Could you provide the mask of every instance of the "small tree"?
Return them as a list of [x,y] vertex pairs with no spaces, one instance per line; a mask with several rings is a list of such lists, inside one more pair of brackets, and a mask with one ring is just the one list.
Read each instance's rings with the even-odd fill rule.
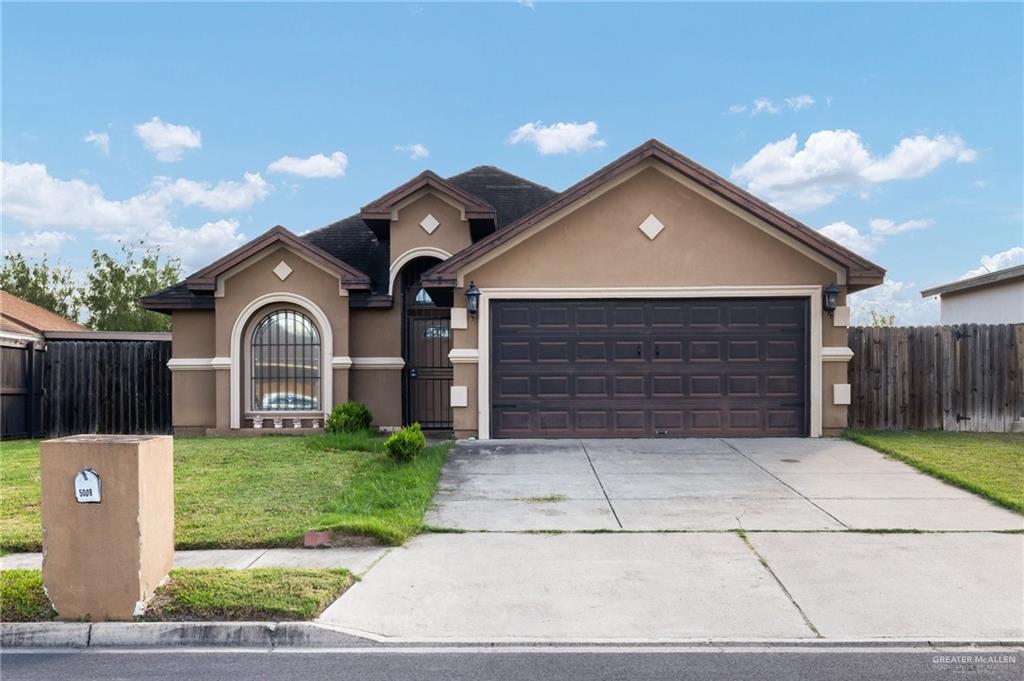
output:
[[170,320],[167,316],[142,309],[140,298],[157,290],[173,284],[180,279],[181,271],[180,260],[173,258],[165,259],[161,265],[159,248],[146,249],[137,261],[134,250],[122,243],[120,260],[106,253],[92,252],[93,268],[87,277],[87,284],[83,299],[88,315],[88,323],[93,329],[103,331],[170,331]]
[[869,309],[869,313],[872,327],[896,327],[896,318],[895,314],[888,314],[884,312],[873,309]]
[[0,270],[0,289],[53,312],[67,319],[77,320],[80,312],[82,295],[82,288],[73,280],[71,268],[56,264],[51,266],[45,255],[37,262],[29,264],[20,253],[8,253],[3,256],[3,266]]

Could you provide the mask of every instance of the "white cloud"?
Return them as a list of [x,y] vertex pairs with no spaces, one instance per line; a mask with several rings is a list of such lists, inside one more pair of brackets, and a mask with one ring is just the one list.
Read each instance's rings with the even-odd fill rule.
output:
[[803,94],[788,98],[784,100],[787,107],[794,111],[799,111],[814,105],[816,101],[814,97],[808,94]]
[[959,278],[963,279],[1001,270],[1020,265],[1024,265],[1024,247],[1019,246],[1015,246],[990,256],[986,255],[981,257],[980,262],[981,266],[965,273]]
[[396,145],[395,150],[408,154],[410,159],[415,160],[423,159],[429,157],[430,153],[429,149],[424,145],[416,143],[417,144],[401,145]]
[[209,222],[195,229],[179,226],[173,222],[175,207],[196,206],[218,212],[243,210],[266,198],[272,189],[258,173],[247,173],[243,182],[227,181],[207,183],[184,179],[155,178],[147,190],[123,200],[108,199],[99,186],[79,179],[66,180],[50,176],[44,164],[0,162],[0,173],[3,179],[4,217],[39,231],[25,232],[24,243],[31,243],[33,238],[58,244],[67,230],[82,230],[105,242],[144,240],[149,244],[160,246],[166,254],[183,257],[187,265],[200,265],[244,242],[244,236],[237,232],[238,222],[232,218]]
[[3,253],[19,253],[25,257],[39,257],[45,255],[53,255],[59,252],[65,242],[73,240],[73,236],[65,232],[57,231],[50,231],[28,232],[23,231],[13,234],[2,234]]
[[208,222],[195,229],[179,227],[166,222],[156,226],[146,234],[145,247],[159,246],[161,253],[181,258],[184,271],[190,271],[202,266],[218,256],[231,251],[245,243],[246,239],[245,235],[238,232],[239,222],[234,219],[223,219],[213,222]]
[[927,175],[949,160],[961,163],[974,161],[976,154],[960,137],[939,135],[933,138],[921,136],[903,139],[885,156],[873,156],[856,132],[849,130],[824,130],[810,134],[801,150],[796,134],[766,145],[747,161],[733,168],[731,175],[734,180],[746,184],[748,189],[784,210],[805,211],[829,204],[842,194],[888,181],[917,178]]
[[761,97],[754,100],[751,109],[751,115],[757,115],[761,113],[777,114],[781,110],[769,99]]
[[516,0],[517,4],[529,8],[531,10],[535,8],[535,4],[534,0]]
[[869,221],[870,229],[873,234],[885,237],[901,234],[906,232],[928,228],[934,224],[932,220],[928,219],[913,219],[898,223],[888,219],[874,218]]
[[974,187],[978,188],[979,189],[983,189],[987,188],[987,181],[983,180],[977,180],[972,183]]
[[728,114],[733,115],[742,113],[746,111],[747,107],[745,104],[735,104],[730,106],[729,106],[726,112]]
[[158,116],[154,116],[150,121],[135,125],[135,132],[149,151],[153,152],[158,160],[166,162],[180,161],[185,151],[191,149],[197,149],[201,147],[201,132],[186,125],[178,125],[164,122]]
[[109,155],[110,147],[110,138],[109,134],[100,132],[98,133],[91,130],[84,136],[83,141],[94,145],[104,153],[104,155]]
[[336,151],[328,157],[321,153],[315,154],[306,158],[302,158],[290,156],[284,156],[268,165],[267,171],[271,173],[285,173],[310,178],[332,178],[344,176],[348,165],[348,158],[342,151]]
[[870,234],[866,234],[844,221],[840,221],[826,225],[817,231],[849,249],[863,255],[868,255],[874,252],[881,239]]
[[897,325],[933,325],[939,322],[939,306],[936,298],[925,299],[921,298],[918,286],[911,282],[902,282],[887,280],[882,285],[849,295],[848,302],[852,309],[852,324],[857,325],[871,325],[871,310],[884,316],[894,315]]
[[844,221],[835,222],[827,225],[818,230],[822,234],[851,250],[862,255],[869,255],[875,252],[880,245],[885,242],[887,238],[911,231],[932,227],[933,221],[928,219],[912,219],[897,223],[893,220],[878,218],[874,218],[869,221],[870,231],[861,231]]
[[198,205],[215,212],[227,212],[248,209],[257,202],[264,200],[271,193],[272,187],[259,173],[245,173],[243,182],[223,181],[213,184],[186,179],[171,180],[165,177],[154,178],[151,190],[155,199],[162,202],[170,203],[176,201],[184,205]]
[[510,144],[528,143],[533,144],[541,155],[556,154],[563,154],[571,152],[581,153],[588,150],[603,148],[606,144],[605,140],[598,139],[598,124],[593,121],[582,123],[557,123],[547,126],[539,121],[535,123],[527,123],[514,130],[508,140]]

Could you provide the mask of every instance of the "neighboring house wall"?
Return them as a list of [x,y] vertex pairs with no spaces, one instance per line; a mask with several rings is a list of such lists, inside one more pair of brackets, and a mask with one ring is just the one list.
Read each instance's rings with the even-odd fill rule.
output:
[[944,325],[972,323],[987,324],[1024,323],[1024,278],[1012,281],[1002,282],[979,288],[941,294],[940,302],[940,321]]
[[[819,395],[817,404],[812,405],[812,434],[834,434],[846,426],[846,405],[834,403],[834,385],[846,385],[846,368],[842,353],[828,353],[830,362],[821,357],[821,347],[846,347],[846,331],[821,312],[820,289],[841,278],[836,270],[802,253],[656,169],[647,169],[547,226],[492,259],[460,273],[466,287],[472,280],[487,296],[488,289],[567,289],[563,298],[584,297],[578,289],[600,289],[599,295],[610,299],[631,294],[614,290],[647,286],[651,296],[701,296],[700,288],[710,287],[706,296],[721,296],[727,287],[735,290],[726,295],[811,295],[811,317],[819,322],[811,337],[819,339],[810,356],[819,362],[811,368],[811,395]],[[468,406],[453,410],[457,436],[476,435],[482,414],[487,417],[489,398],[481,384],[487,375],[486,350],[479,346],[488,336],[480,333],[478,318],[455,330],[455,349],[480,351],[480,364],[456,363],[454,385],[467,387]],[[637,228],[652,213],[665,225],[653,241]],[[465,307],[464,288],[455,293],[455,306]],[[801,293],[788,293],[782,287],[801,287]]]

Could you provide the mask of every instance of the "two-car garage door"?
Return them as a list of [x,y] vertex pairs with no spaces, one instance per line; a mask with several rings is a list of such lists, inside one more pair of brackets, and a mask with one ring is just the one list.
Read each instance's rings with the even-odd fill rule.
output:
[[808,433],[808,304],[806,299],[497,300],[491,302],[491,437],[576,437],[719,436],[800,436]]

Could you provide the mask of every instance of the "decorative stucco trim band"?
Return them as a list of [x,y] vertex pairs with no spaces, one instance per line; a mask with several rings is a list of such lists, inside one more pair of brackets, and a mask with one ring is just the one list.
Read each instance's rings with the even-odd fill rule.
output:
[[405,365],[404,359],[400,357],[351,357],[351,366],[355,369],[402,369]]
[[395,281],[403,266],[412,260],[419,257],[432,257],[443,261],[451,257],[451,253],[439,248],[427,246],[413,248],[407,251],[398,256],[391,264],[389,270],[389,282],[388,295],[393,295]]
[[226,370],[230,369],[231,363],[231,357],[215,357],[211,358],[173,358],[167,361],[167,368],[172,371],[193,371],[216,370]]
[[469,348],[471,349],[453,349],[448,353],[449,361],[453,364],[475,364],[479,362],[480,353],[478,349]]
[[838,346],[830,347],[826,346],[821,348],[821,358],[823,362],[848,362],[853,358],[854,353],[849,347]]

